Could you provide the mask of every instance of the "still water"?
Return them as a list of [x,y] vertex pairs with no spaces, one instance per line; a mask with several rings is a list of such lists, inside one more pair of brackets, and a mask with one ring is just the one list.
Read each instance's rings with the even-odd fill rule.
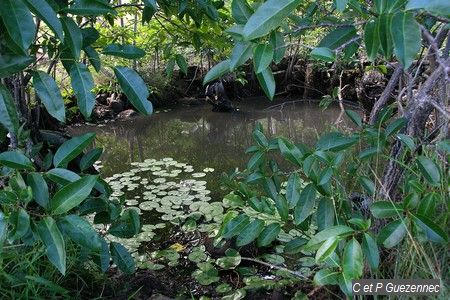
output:
[[222,172],[232,172],[235,168],[244,169],[250,156],[245,154],[245,150],[254,143],[252,136],[252,130],[257,122],[261,123],[267,136],[283,136],[308,145],[313,145],[317,139],[318,134],[330,129],[333,125],[340,112],[338,106],[331,106],[325,110],[318,107],[318,102],[297,102],[290,104],[279,101],[270,102],[265,99],[251,99],[239,104],[240,111],[235,113],[224,113],[212,112],[210,106],[182,107],[171,110],[159,111],[148,117],[140,117],[125,121],[118,121],[98,126],[83,126],[71,128],[71,134],[77,135],[87,132],[97,132],[95,147],[104,147],[104,153],[101,159],[103,167],[102,172],[103,176],[109,176],[129,170],[131,162],[141,162],[148,158],[160,159],[170,157],[178,161],[190,164],[197,170],[211,168],[215,169],[210,178],[214,181],[218,181]]

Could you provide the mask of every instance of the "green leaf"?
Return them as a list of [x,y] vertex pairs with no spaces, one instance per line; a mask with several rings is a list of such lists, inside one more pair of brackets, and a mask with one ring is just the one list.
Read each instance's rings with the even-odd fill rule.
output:
[[186,60],[183,55],[177,54],[175,57],[176,62],[178,66],[183,74],[187,75],[188,67]]
[[283,20],[291,14],[300,3],[300,0],[268,0],[260,5],[253,15],[252,14],[245,25],[243,32],[243,35],[246,40],[250,40],[267,35],[271,31],[276,28],[280,26]]
[[259,236],[257,240],[257,246],[260,247],[264,247],[270,245],[277,237],[281,230],[280,224],[276,223],[272,223],[265,228],[264,229]]
[[97,71],[95,72],[100,72],[101,68],[101,61],[99,55],[96,50],[92,47],[90,46],[86,46],[84,49],[85,52],[88,57],[90,63],[94,68]]
[[64,41],[63,28],[61,23],[57,16],[56,12],[53,9],[45,0],[25,0],[27,5],[32,12],[38,17],[45,22],[48,26],[56,35],[60,41]]
[[424,156],[421,156],[417,157],[417,164],[420,171],[425,178],[430,184],[435,186],[439,185],[441,178],[440,172],[438,167],[435,162],[428,158]]
[[343,12],[345,9],[349,1],[350,0],[335,0],[335,5],[337,10],[341,12]]
[[263,182],[263,187],[266,194],[266,195],[274,200],[278,197],[278,191],[277,187],[274,182],[272,178],[265,178]]
[[150,115],[153,111],[153,106],[149,100],[148,102],[149,92],[145,83],[139,75],[133,70],[127,67],[115,67],[114,72],[123,91],[128,99],[137,110],[141,113],[145,115]]
[[66,252],[64,239],[56,224],[55,220],[51,217],[47,216],[39,222],[37,226],[37,230],[42,240],[46,247],[46,254],[51,263],[64,275],[66,271]]
[[372,215],[376,218],[385,218],[396,217],[400,216],[403,212],[403,208],[401,206],[389,201],[376,201],[371,205],[370,209],[372,213]]
[[354,231],[353,229],[347,226],[343,225],[337,225],[325,229],[319,232],[312,238],[310,240],[307,244],[306,247],[311,249],[316,247],[323,242],[329,238],[333,236],[344,236],[353,233]]
[[73,182],[80,179],[81,178],[77,173],[70,171],[66,169],[59,168],[55,168],[50,170],[45,174],[47,178],[56,183],[61,185],[65,185],[71,182]]
[[295,208],[294,215],[294,223],[297,225],[301,223],[306,220],[307,217],[311,214],[315,204],[316,196],[316,192],[317,192],[313,184],[308,184],[303,190],[300,195],[300,199]]
[[392,55],[393,45],[391,30],[392,16],[391,14],[381,14],[376,20],[376,28],[377,26],[376,33],[377,31],[381,50],[385,58],[389,59]]
[[327,134],[322,135],[318,142],[317,143],[316,147],[318,150],[327,151],[338,151],[343,150],[350,147],[356,143],[357,139],[350,137],[344,136],[343,134],[336,132],[332,132]]
[[217,79],[230,71],[230,65],[231,63],[229,59],[227,59],[217,64],[212,68],[211,68],[205,76],[203,83],[204,85],[212,81]]
[[[35,61],[35,58],[31,56],[17,55],[13,55],[6,53],[2,53],[2,55],[0,55],[0,78],[10,77],[12,75],[11,74],[19,72],[23,70],[27,67],[33,62]],[[0,86],[2,85],[0,82]]]
[[321,269],[314,275],[314,279],[313,280],[315,285],[319,286],[332,285],[336,285],[338,280],[338,276],[339,272],[334,271],[330,269]]
[[274,50],[274,52],[273,59],[276,64],[280,63],[284,57],[286,50],[285,42],[284,39],[283,34],[277,31],[275,31],[271,33],[269,42],[270,42]]
[[102,245],[100,237],[89,222],[88,222],[83,218],[76,215],[67,215],[57,223],[62,232],[71,238],[77,244],[93,251],[97,250],[101,250]]
[[233,0],[231,5],[232,15],[236,22],[236,23],[241,24],[246,24],[249,19],[253,13],[254,12],[250,5],[248,4],[246,0]]
[[422,229],[425,233],[425,234],[430,241],[440,243],[447,243],[448,241],[448,237],[445,231],[442,229],[435,223],[432,220],[425,216],[417,214],[418,215],[412,215],[412,217],[416,225]]
[[41,100],[50,115],[61,122],[65,122],[65,112],[64,101],[61,94],[60,90],[55,81],[51,76],[46,73],[42,71],[33,72],[33,85],[37,94]]
[[80,167],[81,171],[87,170],[89,168],[99,159],[103,152],[103,148],[94,148],[86,153],[82,158],[80,161]]
[[372,62],[376,59],[378,51],[380,47],[380,43],[378,35],[378,29],[376,21],[372,20],[371,20],[365,25],[364,34],[364,39],[366,50],[367,55],[370,61],[372,61]]
[[405,236],[407,231],[406,226],[401,218],[397,220],[392,222],[388,224],[384,227],[381,230],[378,235],[377,241],[382,244],[387,248],[391,248],[395,246],[401,242]]
[[29,10],[22,0],[2,0],[0,3],[0,16],[7,31],[12,40],[23,52],[23,54],[27,53],[28,49],[34,40],[36,32],[36,26],[34,22],[33,18]]
[[316,253],[315,259],[316,263],[320,263],[322,262],[330,256],[335,250],[340,240],[337,236],[333,236],[329,238],[319,247],[319,248]]
[[152,18],[156,12],[156,11],[153,7],[145,6],[142,15],[142,22],[143,26],[147,21],[147,23],[150,22]]
[[407,13],[401,12],[394,15],[392,19],[391,31],[394,44],[394,50],[397,57],[406,70],[412,63],[415,57],[419,51],[421,47],[421,31],[419,25],[415,19],[414,14],[409,12]]
[[51,205],[52,213],[55,215],[66,213],[77,206],[87,198],[90,194],[97,180],[97,176],[86,176],[74,182],[68,184],[61,189],[57,192],[56,192],[51,201]]
[[159,8],[158,7],[156,0],[143,0],[145,6],[153,8],[155,11]]
[[298,238],[294,239],[285,244],[284,251],[287,254],[295,254],[299,253],[302,249],[303,246],[308,242],[306,239],[302,238]]
[[238,41],[233,48],[231,56],[229,65],[230,71],[233,71],[238,67],[246,63],[248,60],[252,55],[252,51],[254,46],[252,43],[248,42],[242,42]]
[[54,156],[53,161],[55,167],[65,166],[83,152],[86,147],[91,144],[95,137],[95,133],[87,133],[81,136],[75,137],[65,142],[59,147]]
[[39,173],[32,172],[27,175],[27,182],[30,187],[31,187],[33,195],[33,197],[36,202],[37,203],[44,208],[47,208],[49,203],[49,195],[48,186],[42,175]]
[[110,44],[104,48],[102,53],[106,55],[109,55],[123,58],[128,59],[137,59],[141,58],[145,56],[145,51],[136,46],[132,45],[130,45]]
[[255,72],[256,73],[258,74],[264,71],[269,67],[274,55],[274,49],[272,45],[270,44],[260,44],[254,48],[253,57]]
[[362,120],[360,114],[355,111],[351,110],[345,110],[346,115],[351,119],[353,123],[357,125],[358,127],[362,127]]
[[[362,160],[366,160],[371,158],[376,155],[380,153],[380,151],[379,147],[371,147],[369,148],[364,150],[359,153],[358,157]],[[375,189],[375,186],[372,182],[373,185],[373,189]],[[373,193],[374,190],[370,192],[371,193]]]
[[225,270],[235,269],[241,262],[241,257],[239,253],[235,250],[233,249],[229,249],[227,250],[226,251],[226,256],[218,258],[215,263],[220,267]]
[[289,161],[298,166],[302,166],[302,162],[303,154],[302,152],[297,146],[286,140],[281,138],[278,138],[278,145],[281,153],[285,159]]
[[110,250],[113,261],[118,267],[121,271],[127,274],[131,274],[135,272],[135,266],[133,258],[125,247],[119,243],[114,242],[110,242]]
[[61,17],[62,25],[64,30],[65,36],[64,45],[69,47],[73,59],[78,60],[80,56],[81,49],[83,44],[83,39],[82,32],[78,26],[73,20],[72,18],[66,17]]
[[353,38],[357,36],[356,28],[353,26],[349,26],[347,27],[339,27],[333,30],[326,35],[321,41],[318,46],[320,48],[327,48],[331,50],[334,50],[341,46]]
[[300,199],[300,190],[299,192],[300,186],[300,178],[298,174],[299,173],[293,173],[289,176],[286,188],[286,197],[289,204],[290,209],[291,208],[295,207]]
[[358,180],[361,185],[366,191],[369,195],[374,195],[376,189],[375,184],[372,180],[365,176],[360,176],[358,179]]
[[264,134],[260,131],[258,130],[254,130],[252,134],[252,135],[255,140],[261,147],[266,148],[270,145],[269,144],[268,140]]
[[0,153],[0,165],[3,165],[10,168],[17,169],[33,170],[34,166],[30,159],[24,155],[24,154],[17,150],[13,151],[8,151]]
[[431,193],[426,194],[420,202],[417,212],[419,214],[427,217],[431,217],[435,215],[434,214],[436,206],[439,202],[439,194],[435,192],[431,192]]
[[64,12],[76,15],[87,16],[91,16],[104,15],[109,14],[116,15],[117,13],[109,4],[104,1],[100,0],[76,0],[69,8],[63,9],[63,13]]
[[317,213],[317,218],[316,223],[317,221],[318,230],[320,231],[330,227],[334,225],[335,215],[335,209],[333,201],[330,198],[322,197],[319,202],[318,205],[316,215]]
[[249,220],[248,216],[244,214],[241,214],[227,222],[225,225],[222,236],[225,239],[229,239],[237,235],[249,224]]
[[282,221],[287,221],[287,220],[289,216],[289,208],[288,203],[286,199],[283,195],[279,194],[274,200],[275,200],[275,205],[280,216]]
[[380,259],[379,250],[377,245],[375,241],[372,237],[372,236],[365,232],[363,237],[362,244],[362,250],[365,257],[366,257],[370,267],[373,270],[377,270],[379,265]]
[[93,27],[87,27],[81,29],[83,40],[83,48],[90,46],[98,40],[100,36],[100,33]]
[[346,245],[344,249],[343,260],[343,267],[342,265],[344,276],[352,279],[356,279],[361,277],[363,273],[363,266],[364,268],[362,250],[360,245],[356,239],[352,238]]
[[450,15],[450,8],[447,1],[445,0],[409,0],[407,5],[406,8],[408,10],[423,9],[437,15],[439,15],[447,17]]
[[30,217],[26,211],[22,208],[19,208],[18,210],[11,213],[9,223],[13,225],[13,229],[10,234],[9,240],[11,241],[15,241],[21,238],[26,235],[30,228]]
[[328,62],[333,62],[335,59],[335,52],[334,52],[330,49],[326,47],[316,47],[318,48],[314,48],[310,53],[311,56],[316,59],[321,60]]
[[265,222],[259,219],[254,219],[251,223],[247,225],[237,237],[236,242],[236,246],[240,247],[248,244],[254,241],[259,235],[264,228],[264,226]]
[[271,69],[269,67],[262,71],[263,72],[257,74],[257,78],[259,83],[265,94],[272,101],[275,95],[276,83]]
[[19,127],[19,121],[15,104],[13,99],[10,93],[6,87],[0,82],[0,121],[3,126],[8,130],[13,133],[17,134]]
[[121,238],[130,238],[139,233],[140,229],[141,229],[139,216],[136,210],[130,209],[126,209],[123,213],[119,220],[113,223],[109,229],[108,233]]
[[333,171],[332,168],[327,168],[323,170],[323,171],[319,176],[319,180],[318,185],[320,186],[324,186],[329,183],[333,175]]
[[91,74],[87,66],[81,63],[75,63],[71,66],[70,71],[71,83],[75,94],[77,99],[77,103],[80,110],[84,117],[89,118],[91,114],[95,104],[95,96],[91,91],[94,87],[94,82]]
[[410,151],[415,151],[416,146],[414,141],[413,138],[407,135],[403,134],[397,134],[397,138],[404,144],[407,146]]
[[258,151],[251,157],[247,165],[247,169],[252,170],[254,170],[258,168],[264,160],[264,152],[260,151]]
[[7,223],[8,223],[6,219],[5,220],[5,215],[0,210],[0,253],[1,253],[3,249],[2,249],[4,241],[6,238],[8,228],[7,227]]

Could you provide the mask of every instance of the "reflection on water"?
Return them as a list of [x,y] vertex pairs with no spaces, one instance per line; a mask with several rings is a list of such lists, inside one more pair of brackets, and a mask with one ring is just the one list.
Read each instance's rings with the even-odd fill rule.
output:
[[339,108],[331,107],[324,111],[319,108],[317,103],[299,102],[281,107],[267,108],[278,103],[260,99],[256,99],[240,104],[240,112],[232,113],[221,113],[211,112],[211,108],[207,106],[180,108],[166,112],[157,113],[149,117],[141,117],[127,121],[109,123],[102,127],[85,126],[72,128],[71,133],[76,134],[92,131],[97,133],[96,146],[104,148],[102,173],[107,176],[129,170],[131,162],[141,162],[147,158],[160,159],[166,157],[171,157],[178,161],[191,164],[195,169],[200,170],[208,167],[216,169],[213,175],[218,180],[221,173],[233,171],[237,167],[244,169],[250,155],[245,155],[245,149],[253,144],[252,131],[256,122],[260,122],[268,136],[282,136],[290,138],[296,142],[300,142],[311,145],[315,143],[318,134],[331,127],[339,114]]

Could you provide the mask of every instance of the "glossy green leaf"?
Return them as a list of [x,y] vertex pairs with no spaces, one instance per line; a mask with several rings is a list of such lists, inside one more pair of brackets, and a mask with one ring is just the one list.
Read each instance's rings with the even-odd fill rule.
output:
[[285,244],[284,251],[287,254],[295,254],[299,253],[302,249],[305,244],[309,241],[303,238],[296,238],[292,240]]
[[439,185],[441,178],[440,172],[438,167],[434,161],[424,156],[420,156],[416,159],[418,167],[421,173],[425,178],[431,185]]
[[415,19],[414,14],[409,12],[407,13],[401,12],[394,15],[392,19],[391,31],[394,44],[394,48],[395,54],[405,69],[407,69],[412,63],[415,57],[418,53],[421,47],[421,31],[419,25]]
[[310,240],[307,244],[306,247],[311,249],[316,248],[320,244],[329,238],[333,236],[345,236],[354,232],[354,229],[344,225],[337,225],[325,229],[319,232],[312,238]]
[[62,11],[64,12],[76,15],[87,16],[91,16],[104,15],[109,14],[116,15],[117,13],[107,2],[100,0],[75,0],[75,2],[67,8]]
[[357,139],[350,137],[345,136],[342,134],[337,132],[333,132],[331,133],[325,134],[321,136],[321,137],[317,143],[316,147],[318,150],[327,151],[327,150],[332,151],[338,151],[343,150],[350,147],[356,143]]
[[316,47],[318,48],[314,48],[310,53],[311,56],[316,59],[321,60],[328,62],[333,62],[335,59],[335,52],[330,49],[326,47]]
[[300,178],[298,174],[299,173],[293,173],[289,176],[286,188],[286,197],[289,204],[290,209],[291,208],[295,207],[300,199],[300,190],[299,192],[300,186]]
[[345,9],[349,1],[350,0],[335,0],[335,5],[337,10],[341,12],[343,12]]
[[104,238],[100,236],[101,248],[101,249],[96,251],[92,254],[92,258],[95,263],[99,266],[102,272],[106,272],[109,269],[111,257],[109,249],[108,244]]
[[82,32],[78,26],[73,20],[72,18],[66,17],[61,17],[62,25],[64,30],[65,38],[64,42],[65,46],[69,47],[71,54],[73,59],[77,60],[79,59],[83,43],[83,39]]
[[370,20],[365,26],[364,31],[364,39],[366,51],[368,57],[370,61],[374,61],[376,59],[378,51],[380,47],[380,43],[378,35],[378,28],[376,23],[374,20]]
[[13,99],[10,93],[6,87],[0,82],[0,123],[8,130],[13,133],[17,133],[19,128],[19,121],[17,112],[15,104]]
[[327,48],[331,50],[334,50],[341,46],[353,38],[357,36],[356,28],[353,26],[349,26],[347,27],[339,27],[333,30],[326,35],[320,42],[318,46],[320,48]]
[[237,41],[239,42],[236,42],[231,54],[230,61],[229,65],[230,71],[233,71],[238,67],[244,64],[251,58],[253,49],[253,44],[249,42],[243,42]]
[[123,213],[118,221],[114,222],[109,229],[108,233],[121,238],[130,238],[139,233],[141,228],[139,216],[136,210],[130,209],[126,209]]
[[65,142],[59,147],[54,156],[53,161],[55,167],[65,166],[83,152],[86,147],[91,144],[95,137],[95,133],[88,133],[81,136],[75,137]]
[[211,68],[205,76],[203,82],[204,85],[214,80],[215,80],[224,75],[230,71],[230,65],[231,61],[228,59],[217,64],[212,68]]
[[87,170],[89,168],[100,158],[103,152],[103,148],[94,148],[86,153],[82,158],[80,161],[80,167],[81,171]]
[[250,170],[254,170],[258,168],[264,160],[264,152],[260,151],[258,151],[251,157],[247,165],[247,168]]
[[316,253],[315,259],[317,264],[318,263],[322,262],[326,259],[334,252],[340,240],[339,240],[337,236],[333,236],[329,238],[319,247],[319,248]]
[[110,44],[104,48],[102,53],[106,55],[109,55],[123,58],[128,59],[137,59],[141,58],[145,56],[145,51],[136,46],[125,44],[127,45],[114,44]]
[[269,67],[262,71],[263,72],[257,74],[257,78],[259,83],[265,94],[272,101],[275,95],[276,83],[271,69]]
[[316,196],[317,191],[316,190],[313,184],[308,184],[303,190],[300,194],[300,198],[295,208],[294,215],[294,223],[297,225],[301,223],[306,220],[307,217],[311,214],[315,204]]
[[90,63],[94,68],[97,71],[95,72],[100,72],[101,68],[101,61],[98,53],[94,48],[90,46],[86,46],[84,49],[85,52],[88,57]]
[[396,204],[389,201],[376,201],[371,205],[370,209],[372,213],[373,216],[377,218],[384,218],[397,217],[403,213],[403,208],[399,205]]
[[[35,61],[35,58],[31,56],[19,55],[14,55],[6,53],[2,53],[0,56],[0,78],[10,77],[11,74],[19,72],[23,70],[28,67],[31,63]],[[0,88],[2,85],[0,82]]]
[[246,0],[233,0],[231,5],[232,15],[236,22],[240,24],[246,24],[249,19],[253,13],[254,12],[252,8],[248,3]]
[[65,185],[71,182],[73,182],[80,179],[82,177],[76,173],[66,169],[60,168],[56,168],[49,170],[45,175],[47,178],[56,183],[61,185]]
[[281,153],[285,159],[289,161],[298,166],[302,166],[302,159],[304,154],[302,152],[297,146],[293,144],[289,141],[281,138],[278,138],[278,145]]
[[263,187],[265,192],[268,197],[272,198],[272,200],[276,199],[278,196],[278,190],[276,185],[275,184],[273,179],[271,178],[265,178],[263,182]]
[[114,242],[110,242],[110,250],[113,261],[118,267],[121,271],[127,274],[131,274],[135,272],[135,266],[133,258],[125,247],[119,243]]
[[42,71],[37,71],[33,73],[33,85],[37,94],[41,100],[50,115],[61,122],[65,122],[65,112],[64,101],[61,94],[60,90],[55,81],[51,76],[46,73]]
[[250,223],[249,220],[248,216],[244,214],[241,214],[236,217],[232,219],[228,222],[225,225],[223,232],[222,237],[226,239],[229,239],[241,233],[242,230]]
[[53,8],[44,0],[25,0],[26,3],[30,10],[38,17],[45,22],[50,29],[54,32],[60,41],[64,41],[63,28],[61,23],[57,16],[57,15]]
[[71,66],[70,71],[71,83],[75,94],[77,99],[77,103],[80,110],[84,117],[88,118],[90,117],[95,104],[95,95],[91,92],[94,87],[94,83],[93,78],[87,66],[81,63],[75,63]]
[[149,100],[148,102],[149,92],[145,83],[141,77],[133,70],[127,67],[115,67],[114,72],[123,91],[128,99],[137,110],[144,115],[150,115],[153,111],[153,106]]
[[268,0],[260,5],[256,11],[250,17],[245,25],[243,32],[243,35],[246,40],[250,40],[258,38],[263,36],[267,34],[274,29],[280,26],[283,20],[291,14],[301,2],[300,0]]
[[283,34],[277,31],[275,31],[271,33],[269,41],[273,48],[274,52],[273,59],[276,64],[280,63],[284,57],[286,50],[285,40],[284,39]]
[[48,186],[42,175],[39,173],[32,172],[27,175],[27,182],[30,187],[31,187],[33,195],[33,197],[36,202],[37,203],[44,208],[47,208],[49,203],[49,193]]
[[363,266],[364,268],[362,250],[360,245],[356,239],[352,237],[352,240],[348,241],[344,249],[343,260],[343,272],[345,276],[352,279],[356,279],[361,277],[363,273]]
[[270,44],[259,44],[254,48],[253,55],[253,59],[255,71],[258,74],[264,71],[269,67],[271,62],[272,62],[274,54],[274,49],[272,45]]
[[264,228],[264,229],[259,236],[257,240],[257,246],[260,247],[264,247],[270,245],[278,236],[281,230],[280,224],[276,223],[273,223]]
[[262,132],[258,130],[254,130],[252,134],[253,137],[258,144],[262,147],[267,148],[269,145],[268,139],[267,138]]
[[183,55],[179,54],[178,53],[175,57],[176,62],[178,66],[183,74],[187,75],[188,68],[188,64],[187,64],[186,60]]
[[373,270],[377,270],[380,262],[380,256],[378,247],[375,240],[368,233],[364,233],[363,239],[362,242],[362,249],[363,253],[367,260],[371,269]]
[[0,153],[0,165],[2,165],[10,168],[17,169],[33,170],[34,166],[30,159],[23,154],[23,153],[17,150],[13,151],[7,151]]
[[329,183],[333,175],[333,171],[331,168],[327,168],[323,170],[319,176],[319,180],[318,184],[319,186],[323,186]]
[[431,192],[431,193],[426,194],[420,202],[419,205],[417,212],[419,214],[428,217],[433,217],[434,215],[435,209],[439,202],[439,198],[440,198],[439,194],[435,192]]
[[100,34],[97,29],[96,29],[93,27],[85,27],[81,29],[83,40],[83,48],[85,48],[92,45],[93,44],[100,38]]
[[378,235],[377,241],[382,244],[387,248],[391,248],[395,246],[401,242],[405,236],[407,230],[403,220],[402,219],[398,219],[398,220],[392,222],[388,224],[384,227],[381,230]]
[[365,176],[362,176],[358,178],[358,180],[361,185],[366,191],[369,195],[374,195],[376,188],[375,183],[369,178]]
[[22,50],[23,54],[27,53],[28,49],[34,40],[36,33],[36,26],[34,22],[33,18],[29,10],[23,1],[24,0],[2,0],[0,3],[0,16],[7,31],[13,42]]
[[393,43],[391,31],[392,18],[392,14],[381,14],[376,20],[376,28],[377,26],[376,33],[377,31],[381,50],[384,56],[384,57],[389,59],[392,55],[393,47]]
[[76,215],[67,215],[62,219],[58,222],[58,226],[63,233],[71,238],[77,244],[93,251],[100,250],[102,245],[101,242],[100,237],[89,222],[88,222],[83,218]]
[[448,241],[448,236],[446,232],[442,229],[434,222],[429,218],[425,216],[417,214],[418,215],[412,215],[412,218],[416,225],[422,229],[429,240],[433,242],[442,243],[447,243]]
[[288,203],[286,199],[283,195],[279,194],[274,200],[275,200],[275,205],[279,215],[280,215],[282,221],[287,221],[289,216],[289,208]]
[[447,17],[450,15],[450,8],[448,4],[448,1],[444,0],[409,0],[407,5],[406,8],[408,10],[423,9],[432,13],[435,14]]
[[41,239],[46,247],[46,254],[51,263],[64,275],[66,271],[66,254],[65,243],[64,239],[53,218],[49,216],[47,216],[39,222],[37,226],[37,230]]
[[347,116],[351,119],[353,123],[359,127],[362,127],[362,121],[361,117],[359,113],[355,111],[346,109],[345,112]]
[[6,239],[8,227],[8,223],[3,212],[0,211],[0,253],[2,252],[3,244],[5,239]]
[[330,285],[334,285],[337,284],[338,276],[339,272],[337,272],[333,270],[327,269],[321,269],[314,275],[314,279],[313,280],[315,285],[320,286]]
[[259,235],[264,228],[265,221],[259,219],[255,219],[242,230],[237,237],[236,242],[236,246],[240,247],[248,244],[254,241]]
[[322,197],[319,202],[318,205],[316,214],[317,218],[316,220],[319,232],[320,231],[330,227],[334,225],[335,217],[335,209],[333,201],[329,198],[325,197]]
[[22,208],[19,208],[19,209],[11,213],[9,220],[9,223],[13,225],[13,228],[10,234],[9,240],[11,241],[15,241],[21,238],[26,235],[30,228],[30,217],[26,211]]
[[407,135],[403,134],[396,134],[397,138],[405,145],[407,146],[410,151],[415,151],[416,146],[414,141],[413,138]]
[[86,176],[74,182],[68,184],[58,191],[56,192],[51,201],[51,209],[53,214],[56,215],[65,213],[69,211],[77,206],[87,198],[90,194],[97,180],[97,176]]

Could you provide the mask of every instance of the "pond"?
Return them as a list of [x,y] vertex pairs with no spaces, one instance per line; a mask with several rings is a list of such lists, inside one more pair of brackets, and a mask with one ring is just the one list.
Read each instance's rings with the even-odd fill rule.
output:
[[[112,198],[122,199],[129,208],[137,210],[141,215],[144,230],[133,240],[122,240],[109,236],[113,240],[117,240],[126,245],[138,262],[138,267],[156,270],[165,268],[159,259],[163,255],[168,266],[173,267],[179,263],[180,256],[178,252],[185,252],[192,262],[201,262],[190,258],[199,256],[205,259],[204,248],[198,241],[199,237],[195,232],[208,234],[214,237],[226,211],[227,203],[222,202],[225,192],[220,189],[220,180],[222,172],[231,173],[237,168],[244,170],[250,156],[244,151],[253,144],[252,132],[257,122],[261,123],[268,137],[283,136],[313,146],[319,134],[332,128],[340,112],[338,106],[331,106],[323,111],[316,102],[299,101],[292,103],[284,103],[280,100],[272,102],[262,99],[252,99],[240,104],[240,111],[233,113],[222,113],[212,112],[210,106],[182,107],[176,109],[156,111],[152,116],[135,118],[128,121],[110,122],[104,125],[80,126],[71,128],[71,133],[75,135],[90,132],[97,133],[95,147],[104,147],[104,153],[99,163],[103,177],[109,182],[114,191]],[[191,233],[191,237],[186,238],[185,233]]]

